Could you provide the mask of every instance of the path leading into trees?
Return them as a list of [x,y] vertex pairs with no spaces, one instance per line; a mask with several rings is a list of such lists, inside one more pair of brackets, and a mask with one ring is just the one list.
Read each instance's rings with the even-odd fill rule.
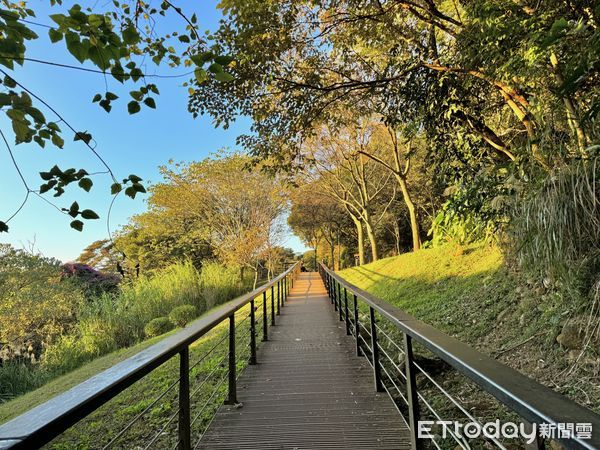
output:
[[238,381],[238,400],[243,407],[222,406],[199,444],[201,449],[296,449],[410,449],[409,431],[386,393],[375,393],[372,371],[366,359],[355,355],[355,346],[352,336],[346,336],[344,325],[334,313],[318,273],[302,273],[295,282],[275,327],[270,328],[269,341],[261,344],[258,354],[258,364],[247,368]]

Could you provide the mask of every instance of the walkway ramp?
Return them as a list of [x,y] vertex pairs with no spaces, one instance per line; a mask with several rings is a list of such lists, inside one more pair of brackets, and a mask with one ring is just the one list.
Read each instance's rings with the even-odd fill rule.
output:
[[280,450],[347,449],[410,449],[409,431],[387,394],[375,392],[372,371],[366,359],[355,355],[355,344],[353,338],[345,335],[345,327],[334,312],[318,273],[302,273],[296,280],[275,327],[270,328],[269,340],[260,346],[257,365],[247,367],[238,381],[238,400],[243,406],[222,405],[199,444],[200,449],[276,449]]

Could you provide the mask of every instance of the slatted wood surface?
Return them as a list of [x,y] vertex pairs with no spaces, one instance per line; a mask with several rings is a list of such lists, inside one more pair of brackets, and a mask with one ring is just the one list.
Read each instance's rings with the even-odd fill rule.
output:
[[365,358],[355,356],[353,337],[345,335],[345,327],[334,312],[318,273],[302,273],[296,281],[285,306],[277,318],[277,325],[269,329],[269,341],[261,344],[258,354],[258,364],[247,368],[238,381],[238,400],[244,405],[240,408],[223,405],[197,447],[203,449],[388,449],[410,449],[410,440],[405,423],[385,393],[375,393],[372,371]]

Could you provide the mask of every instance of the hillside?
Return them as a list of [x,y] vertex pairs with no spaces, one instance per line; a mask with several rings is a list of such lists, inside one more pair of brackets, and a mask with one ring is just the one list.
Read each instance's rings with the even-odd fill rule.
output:
[[[576,301],[563,302],[559,301],[565,294],[545,290],[542,285],[508,269],[499,248],[483,245],[460,247],[452,245],[418,251],[380,260],[374,263],[343,270],[340,274],[350,282],[399,307],[428,323],[490,355],[596,411],[600,410],[600,389],[597,382],[597,362],[582,357],[576,365],[572,353],[555,342],[567,318],[575,314],[567,305],[576,305]],[[577,372],[577,377],[565,376],[566,371]]]

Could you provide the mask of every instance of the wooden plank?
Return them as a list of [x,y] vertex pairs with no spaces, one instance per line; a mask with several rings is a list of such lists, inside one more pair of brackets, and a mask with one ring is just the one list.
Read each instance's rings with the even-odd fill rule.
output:
[[222,406],[197,447],[203,449],[383,449],[390,450],[411,448],[408,429],[387,394],[374,392],[371,369],[366,360],[355,355],[355,344],[352,336],[346,336],[344,323],[334,314],[324,286],[317,273],[302,273],[296,281],[275,327],[270,328],[269,341],[262,343],[258,353],[258,364],[247,368],[238,381],[238,400],[243,403],[243,407]]

